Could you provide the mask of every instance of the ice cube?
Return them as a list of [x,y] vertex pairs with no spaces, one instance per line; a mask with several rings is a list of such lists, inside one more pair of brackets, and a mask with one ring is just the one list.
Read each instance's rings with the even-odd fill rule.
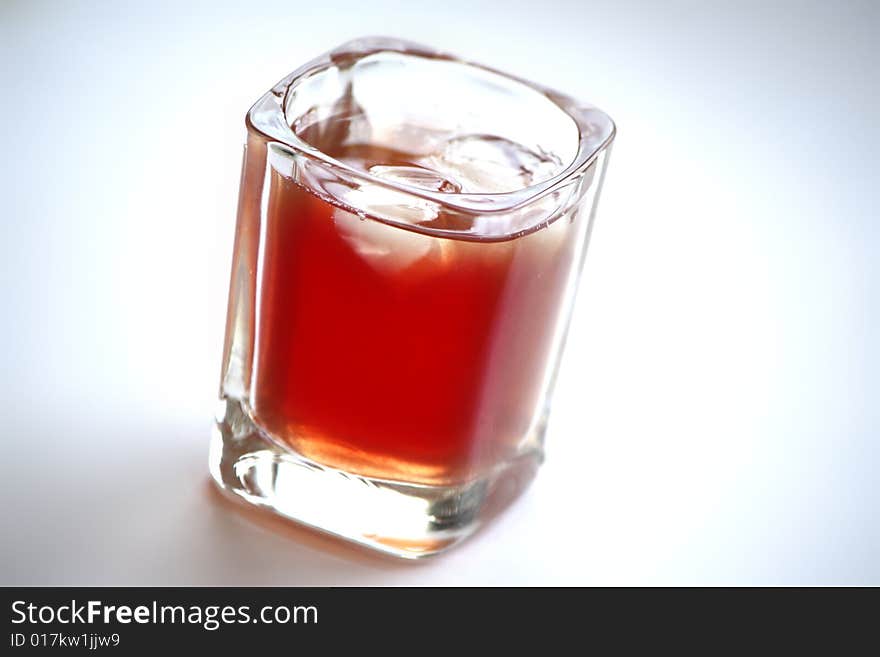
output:
[[473,193],[499,193],[515,191],[546,180],[562,170],[562,164],[558,157],[541,151],[537,152],[517,143],[492,135],[465,135],[448,140],[439,151],[419,159],[419,163],[439,176],[457,182],[459,187],[458,191]]
[[390,181],[402,183],[430,191],[448,193],[457,193],[461,191],[461,185],[453,179],[427,168],[416,166],[397,166],[375,165],[369,168],[370,173]]
[[414,224],[428,223],[436,219],[439,211],[437,204],[405,192],[373,183],[347,184],[329,182],[324,184],[324,188],[331,196],[349,207],[357,209],[361,214],[373,216],[395,222]]
[[337,208],[334,213],[334,219],[338,232],[348,244],[375,270],[385,274],[396,274],[423,259],[431,257],[442,257],[441,240],[395,226],[389,225],[372,218],[365,218]]

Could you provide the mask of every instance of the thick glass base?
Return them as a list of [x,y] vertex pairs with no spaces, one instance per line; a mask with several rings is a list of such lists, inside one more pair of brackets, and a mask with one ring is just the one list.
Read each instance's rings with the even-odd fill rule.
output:
[[413,559],[439,553],[461,541],[520,494],[532,480],[542,459],[542,449],[535,446],[480,478],[461,485],[447,486],[416,485],[365,477],[317,464],[276,443],[262,434],[238,401],[229,399],[222,402],[212,433],[209,461],[211,475],[222,491],[260,507],[268,508],[281,516],[388,554]]

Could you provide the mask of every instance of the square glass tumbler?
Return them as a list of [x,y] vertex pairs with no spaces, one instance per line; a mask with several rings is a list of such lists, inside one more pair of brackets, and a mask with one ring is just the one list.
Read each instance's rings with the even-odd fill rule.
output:
[[218,414],[210,447],[210,473],[224,492],[302,523],[394,555],[414,558],[438,552],[463,539],[528,485],[540,464],[549,401],[615,127],[609,117],[597,109],[540,86],[416,44],[387,39],[364,39],[344,44],[287,76],[250,108],[234,250]]

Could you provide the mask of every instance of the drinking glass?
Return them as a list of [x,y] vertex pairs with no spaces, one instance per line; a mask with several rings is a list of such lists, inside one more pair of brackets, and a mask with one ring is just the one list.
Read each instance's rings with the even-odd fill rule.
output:
[[352,41],[304,65],[278,83],[250,109],[237,220],[218,411],[210,448],[210,473],[224,492],[290,519],[388,553],[411,558],[437,553],[463,539],[523,490],[539,467],[552,390],[615,127],[605,113],[549,89],[420,45],[397,40],[369,38]]

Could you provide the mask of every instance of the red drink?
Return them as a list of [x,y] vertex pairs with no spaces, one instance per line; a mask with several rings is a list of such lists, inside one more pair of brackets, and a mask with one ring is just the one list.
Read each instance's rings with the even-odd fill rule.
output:
[[355,39],[311,61],[275,84],[247,113],[248,136],[237,221],[218,411],[209,449],[210,474],[223,492],[287,518],[390,554],[411,559],[440,552],[462,540],[527,487],[540,465],[552,387],[615,125],[605,114],[565,95],[419,45],[389,39]]
[[[520,237],[479,241],[431,236],[355,215],[330,198],[322,198],[279,173],[271,174],[257,312],[256,353],[251,403],[256,422],[277,439],[315,461],[366,476],[435,484],[465,481],[515,453],[530,436],[550,363],[548,359],[575,249],[578,218],[570,214]],[[383,157],[387,165],[413,164],[397,154]],[[364,168],[376,165],[374,160],[358,159]]]

